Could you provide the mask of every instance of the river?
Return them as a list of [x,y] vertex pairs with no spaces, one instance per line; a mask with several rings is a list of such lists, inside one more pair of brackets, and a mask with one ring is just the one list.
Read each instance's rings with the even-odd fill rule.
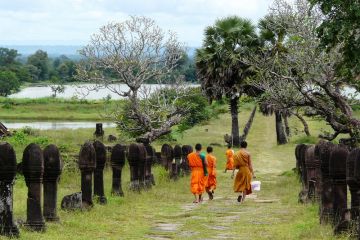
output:
[[[86,128],[91,128],[95,129],[96,123],[98,122],[86,121],[30,121],[32,120],[27,121],[7,120],[2,120],[4,121],[0,121],[9,129],[20,129],[26,127],[30,127],[34,129],[47,130],[73,129]],[[112,122],[103,122],[103,128],[116,127],[116,124]]]
[[[97,85],[93,84],[83,84],[79,85],[65,85],[65,89],[64,93],[59,93],[56,97],[68,99],[74,98],[93,100],[97,100],[106,98],[109,96],[113,99],[121,99],[122,97],[106,88],[89,91],[89,89],[92,89]],[[9,98],[36,98],[51,97],[52,93],[50,86],[32,86],[21,89],[19,92],[9,95]],[[139,91],[140,98],[143,92],[150,93],[159,88],[161,88],[165,85],[153,84],[143,84]],[[116,88],[117,91],[122,92],[128,91],[130,89],[124,84],[110,85]],[[196,87],[201,85],[196,84],[192,84],[188,86]]]

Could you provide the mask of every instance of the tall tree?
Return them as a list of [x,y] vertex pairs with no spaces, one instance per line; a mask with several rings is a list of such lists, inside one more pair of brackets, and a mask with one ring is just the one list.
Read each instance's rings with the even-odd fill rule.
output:
[[6,70],[7,71],[1,71],[0,69],[0,96],[8,96],[12,91],[17,90],[19,89],[20,85],[20,84],[16,75],[16,74],[10,71]]
[[236,16],[232,16],[223,19],[217,20],[213,26],[209,26],[205,30],[202,48],[196,50],[196,61],[197,75],[203,90],[210,100],[219,99],[226,96],[230,101],[230,108],[232,123],[232,127],[231,131],[234,145],[239,147],[240,143],[238,116],[238,104],[242,91],[241,85],[244,84],[246,79],[254,74],[251,65],[247,64],[247,59],[250,52],[255,51],[259,44],[254,25],[248,20]]
[[[177,66],[184,52],[182,44],[178,42],[174,33],[166,33],[156,25],[154,20],[144,17],[131,17],[130,19],[119,23],[110,23],[102,27],[99,33],[93,35],[89,44],[81,50],[84,60],[79,65],[77,71],[77,78],[83,81],[90,81],[97,84],[97,87],[107,88],[111,91],[129,100],[127,107],[126,118],[133,120],[129,122],[123,120],[123,115],[118,111],[111,113],[121,130],[137,133],[137,142],[150,142],[162,136],[171,132],[171,127],[179,123],[186,111],[175,103],[181,98],[181,94],[184,89],[178,82],[179,78],[171,79],[171,73]],[[163,90],[157,90],[155,95],[150,93],[150,89],[141,85],[151,80],[160,83],[169,83],[168,87],[174,90],[171,98],[167,97],[168,92]],[[125,84],[128,88],[123,88],[121,84]]]
[[[348,75],[357,76],[360,72],[360,0],[308,0],[313,4],[320,7],[321,10],[325,17],[317,29],[318,35],[321,40],[321,46],[330,51],[331,49],[339,47],[343,57],[341,62],[337,66],[338,74],[349,73]],[[353,78],[354,85],[360,90],[360,84],[358,79]]]
[[34,54],[30,55],[27,60],[27,64],[35,66],[38,70],[38,79],[41,80],[48,80],[49,76],[49,59],[47,53],[47,52],[41,50],[37,50]]
[[261,80],[260,83],[269,94],[269,100],[281,103],[284,109],[292,108],[307,107],[311,109],[315,115],[324,119],[332,128],[333,132],[324,132],[321,137],[331,140],[335,139],[339,134],[346,134],[351,137],[345,141],[350,142],[360,142],[360,121],[353,114],[351,106],[351,99],[343,93],[343,87],[348,84],[348,79],[336,74],[338,63],[343,60],[342,55],[338,48],[334,48],[327,52],[319,51],[320,40],[317,35],[316,30],[321,23],[324,16],[315,8],[311,9],[310,4],[305,0],[296,0],[294,5],[290,5],[286,0],[276,0],[270,12],[278,24],[286,23],[286,30],[287,34],[285,44],[287,52],[280,57],[272,54],[268,54],[269,51],[265,51],[254,60],[258,66],[259,75]]
[[18,50],[5,48],[0,48],[0,66],[8,66],[10,65],[17,64],[17,63],[16,59],[19,55],[17,51]]

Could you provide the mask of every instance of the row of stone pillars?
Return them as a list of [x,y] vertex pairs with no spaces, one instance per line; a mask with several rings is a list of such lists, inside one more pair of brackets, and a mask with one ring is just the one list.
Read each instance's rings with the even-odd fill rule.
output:
[[[68,209],[73,209],[80,208],[85,209],[93,207],[93,192],[95,197],[100,204],[106,204],[107,200],[104,191],[104,184],[103,173],[105,166],[107,157],[106,154],[107,151],[105,145],[101,142],[96,140],[92,143],[89,141],[82,146],[79,155],[79,168],[81,172],[81,203],[77,204],[71,203],[73,201],[78,201],[75,196],[79,193],[63,197],[63,208]],[[112,188],[111,193],[116,196],[124,196],[121,181],[122,169],[125,164],[125,158],[126,148],[124,145],[116,144],[111,151],[111,164],[113,173],[112,182]],[[94,177],[94,191],[92,191],[93,181],[93,175]]]
[[176,145],[175,144],[174,149],[171,145],[167,144],[164,144],[161,149],[161,163],[162,165],[169,173],[170,178],[175,180],[180,176],[189,175],[190,173],[190,169],[188,164],[187,155],[193,151],[193,150],[192,146],[188,145],[182,145],[184,146]]
[[[350,149],[344,145],[337,145],[323,141],[314,146],[301,144],[296,147],[295,152],[297,169],[302,183],[302,189],[299,195],[299,202],[319,202],[320,208],[319,214],[321,224],[332,224],[334,228],[334,233],[337,234],[346,231],[352,226],[356,225],[355,223],[359,221],[360,191],[360,148]],[[347,186],[349,187],[351,198],[351,208],[348,210],[347,201]]]
[[[61,159],[58,148],[54,145],[48,145],[43,152],[37,144],[32,143],[26,147],[23,154],[22,169],[28,189],[27,208],[27,217],[25,226],[32,230],[41,231],[45,231],[45,221],[58,221],[57,211],[56,207],[57,203],[57,186],[62,167]],[[8,236],[18,236],[19,232],[18,228],[13,219],[13,195],[12,191],[17,169],[15,152],[12,146],[8,142],[0,143],[0,224],[0,234]],[[41,206],[41,194],[42,184],[44,196],[43,212]]]

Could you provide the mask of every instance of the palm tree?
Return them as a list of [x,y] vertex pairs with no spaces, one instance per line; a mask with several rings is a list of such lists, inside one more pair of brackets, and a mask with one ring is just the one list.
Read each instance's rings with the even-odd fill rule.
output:
[[[258,24],[260,31],[260,40],[264,46],[263,51],[266,55],[272,56],[274,60],[271,64],[273,68],[281,68],[281,62],[283,55],[287,53],[287,49],[284,45],[284,41],[286,36],[286,25],[284,25],[272,16],[268,15],[261,19]],[[286,109],[282,108],[279,104],[272,102],[268,103],[265,96],[260,102],[260,111],[265,115],[275,115],[276,130],[277,142],[279,144],[286,144],[288,134],[285,134],[285,131],[283,123],[283,117],[285,121],[286,133],[289,131],[287,123],[287,117],[290,116],[290,109]]]
[[248,20],[236,16],[232,16],[223,19],[217,20],[213,26],[210,26],[205,29],[205,37],[202,48],[196,50],[196,66],[198,78],[205,93],[210,101],[227,97],[230,101],[230,109],[232,121],[232,134],[234,147],[239,145],[238,102],[242,92],[242,84],[244,84],[247,78],[255,74],[254,70],[247,60],[249,54],[257,49],[259,42],[255,30],[255,26]]

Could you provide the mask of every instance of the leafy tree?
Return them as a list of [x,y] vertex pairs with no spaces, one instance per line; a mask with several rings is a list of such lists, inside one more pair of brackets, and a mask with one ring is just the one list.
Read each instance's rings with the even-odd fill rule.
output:
[[343,94],[343,87],[348,85],[348,79],[340,76],[336,74],[338,63],[342,60],[341,53],[338,48],[334,48],[326,52],[318,50],[321,43],[317,35],[316,30],[322,21],[323,17],[321,13],[311,8],[310,4],[305,0],[297,0],[295,4],[291,5],[285,0],[276,0],[273,8],[271,8],[270,14],[273,18],[276,25],[286,26],[286,37],[283,45],[286,51],[281,53],[277,50],[273,54],[267,47],[259,54],[254,55],[253,64],[257,65],[259,80],[259,85],[264,88],[267,94],[267,100],[270,104],[274,104],[279,109],[283,110],[305,108],[311,109],[314,115],[324,119],[331,127],[334,132],[324,132],[319,136],[333,141],[339,134],[345,134],[351,137],[348,139],[343,139],[344,142],[351,144],[355,142],[360,142],[360,122],[353,114],[349,97]]
[[[119,23],[110,23],[102,27],[99,33],[93,35],[89,44],[80,51],[84,59],[77,67],[77,80],[95,82],[99,88],[107,88],[111,91],[129,100],[127,115],[132,121],[125,121],[121,110],[108,114],[117,122],[120,129],[128,132],[135,133],[139,142],[151,142],[156,139],[171,132],[171,127],[178,124],[187,111],[176,106],[176,102],[181,98],[184,88],[179,82],[180,78],[172,79],[172,73],[177,66],[184,52],[184,48],[177,40],[173,33],[165,33],[155,24],[154,20],[144,17],[131,17],[130,19]],[[141,86],[150,80],[159,83],[166,83],[175,91],[177,98],[167,98],[164,91],[145,88]],[[120,84],[126,84],[128,89],[123,91]],[[151,91],[155,91],[157,95],[150,95]]]
[[[41,81],[43,80],[47,80],[49,77],[49,59],[47,53],[47,52],[41,50],[37,50],[34,54],[30,55],[27,60],[27,64],[35,66],[38,70],[38,74],[37,79]],[[34,70],[33,74],[35,72]]]
[[235,16],[222,19],[216,21],[214,25],[206,28],[202,48],[196,50],[196,67],[198,77],[204,91],[210,100],[219,99],[226,96],[230,101],[230,106],[232,122],[232,130],[233,144],[238,147],[240,143],[238,117],[238,102],[242,92],[241,85],[244,84],[247,78],[254,75],[252,67],[248,62],[248,57],[251,52],[256,50],[259,44],[258,38],[255,31],[255,26],[248,20]]
[[[313,4],[320,7],[321,11],[326,16],[317,29],[318,35],[321,40],[321,46],[329,51],[332,49],[339,47],[343,57],[341,62],[337,67],[338,72],[343,73],[349,73],[352,75],[359,74],[360,72],[360,4],[359,0],[308,0]],[[360,89],[360,84],[358,80],[356,81],[358,89]]]
[[52,93],[53,91],[52,97],[56,98],[57,94],[62,93],[64,93],[65,89],[65,87],[63,81],[59,78],[55,76],[52,76],[50,80],[51,84],[50,86]]
[[7,66],[11,65],[18,64],[16,60],[16,59],[19,55],[17,51],[18,50],[5,48],[0,48],[0,66]]
[[20,86],[20,84],[17,77],[15,73],[14,73],[10,71],[6,70],[4,71],[0,71],[0,95],[5,97],[12,93],[12,91],[18,90]]

